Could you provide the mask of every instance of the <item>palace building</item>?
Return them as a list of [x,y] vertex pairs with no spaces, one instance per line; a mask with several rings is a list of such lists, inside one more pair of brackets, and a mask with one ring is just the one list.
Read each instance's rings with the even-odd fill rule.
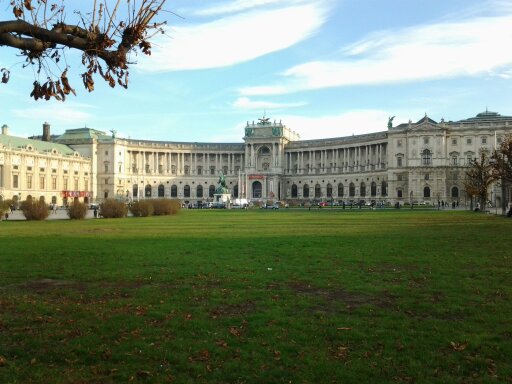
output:
[[[391,117],[386,131],[368,134],[313,140],[300,140],[299,135],[283,124],[265,117],[246,125],[242,143],[209,143],[137,140],[116,137],[114,130],[111,134],[89,128],[72,129],[59,136],[50,136],[50,126],[45,122],[42,136],[26,139],[10,136],[6,125],[0,136],[0,198],[22,200],[30,196],[61,205],[72,199],[88,202],[99,202],[108,197],[129,201],[152,198],[178,198],[187,203],[199,205],[212,200],[219,176],[223,174],[232,197],[256,201],[272,200],[305,202],[334,201],[436,204],[439,200],[464,204],[468,201],[463,186],[466,166],[482,152],[491,153],[507,134],[512,134],[512,117],[486,111],[466,120],[437,122],[425,116],[418,121],[393,126]],[[489,200],[494,204],[501,206],[502,190],[493,186]]]

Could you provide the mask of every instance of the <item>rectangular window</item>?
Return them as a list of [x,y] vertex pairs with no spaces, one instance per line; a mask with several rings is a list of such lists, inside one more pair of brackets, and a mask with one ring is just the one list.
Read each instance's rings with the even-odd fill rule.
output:
[[68,174],[68,170],[64,170],[63,172],[64,174]]
[[423,139],[424,145],[428,145],[429,143],[429,139],[430,138],[426,137],[424,138]]
[[211,167],[210,169],[210,173],[211,175],[215,175],[215,167]]
[[63,188],[64,190],[68,190],[68,178],[64,178],[63,181]]
[[18,188],[18,175],[13,175],[13,188]]
[[57,169],[52,169],[52,173],[57,173]]
[[452,156],[452,160],[451,164],[453,165],[457,165],[458,163],[457,159],[458,160],[457,156]]
[[481,140],[482,144],[487,144],[487,137],[482,137]]
[[429,180],[429,175],[427,172],[424,177],[425,180]]
[[40,172],[45,172],[45,168],[40,168]]
[[397,157],[397,167],[402,167],[402,157]]
[[32,167],[30,166],[28,166],[27,169],[27,171],[32,171]]
[[42,176],[40,178],[40,189],[44,189],[45,187],[45,178],[46,177]]
[[467,138],[466,141],[467,145],[471,145],[472,143],[472,139],[471,138]]
[[77,178],[75,178],[74,183],[74,190],[77,191],[79,190],[79,179]]
[[18,170],[19,168],[19,166],[18,165],[14,165],[13,168],[14,170]]
[[104,167],[104,172],[107,173],[108,173],[108,164],[105,164]]
[[458,139],[454,138],[452,140],[452,145],[455,146],[457,145],[457,140]]
[[400,174],[397,175],[397,180],[400,181],[404,180],[403,179],[402,175]]
[[27,189],[32,189],[32,177],[31,175],[27,175]]
[[397,147],[401,147],[402,145],[402,139],[398,139],[397,142]]
[[52,177],[52,190],[57,190],[57,177]]

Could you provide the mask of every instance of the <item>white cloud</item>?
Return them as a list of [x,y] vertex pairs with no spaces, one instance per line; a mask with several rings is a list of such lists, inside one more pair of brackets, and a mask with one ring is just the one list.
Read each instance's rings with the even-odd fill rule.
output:
[[506,48],[512,46],[512,15],[498,17],[477,18],[461,22],[441,23],[398,30],[374,33],[342,50],[343,59],[328,61],[313,61],[292,67],[282,74],[284,80],[278,84],[244,88],[239,91],[243,95],[274,95],[307,90],[346,86],[385,84],[467,76],[474,76],[512,65],[512,51]]
[[304,102],[290,103],[279,103],[264,101],[254,101],[246,97],[239,97],[233,104],[233,106],[240,109],[250,109],[248,110],[257,109],[262,110],[266,109],[267,110],[283,108],[293,108],[303,106],[308,104]]
[[39,106],[29,108],[17,109],[13,109],[12,113],[14,117],[23,118],[22,120],[39,122],[41,124],[46,121],[53,125],[67,125],[82,126],[93,119],[93,115],[80,109],[92,108],[89,106],[84,104],[70,103],[69,102],[61,103],[56,102],[55,104],[46,104]]
[[258,57],[290,47],[306,39],[318,30],[326,20],[326,9],[323,5],[323,0],[312,4],[306,4],[275,9],[255,11],[241,14],[216,20],[208,23],[185,27],[175,27],[169,32],[172,37],[161,37],[155,42],[151,58],[141,58],[139,68],[148,71],[163,71],[192,70],[224,67],[252,60]]
[[[308,140],[326,138],[343,137],[347,136],[386,131],[389,115],[387,111],[370,109],[352,111],[335,115],[329,115],[314,117],[309,117],[294,115],[283,116],[282,121],[287,127],[299,134],[302,140]],[[393,121],[393,125],[397,125],[408,121],[408,119],[397,115]]]
[[305,1],[301,0],[243,0],[238,0],[226,3],[221,3],[214,5],[210,7],[206,7],[199,10],[193,12],[194,15],[201,16],[215,16],[245,11],[263,6],[287,4],[300,3]]

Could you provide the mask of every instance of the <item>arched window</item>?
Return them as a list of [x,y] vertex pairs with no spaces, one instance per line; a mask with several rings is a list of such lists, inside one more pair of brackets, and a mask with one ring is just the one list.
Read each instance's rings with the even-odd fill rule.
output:
[[257,181],[255,181],[252,185],[252,189],[253,193],[252,194],[253,198],[261,198],[262,196],[262,186],[261,182]]
[[344,195],[344,187],[342,183],[339,183],[338,186],[338,197],[343,197]]
[[164,185],[160,184],[158,187],[158,197],[164,197],[165,193],[165,190]]
[[151,198],[152,194],[152,190],[151,185],[147,184],[149,185],[146,185],[145,190],[145,197],[147,198]]
[[297,198],[298,196],[298,189],[296,184],[293,184],[291,188],[291,197],[293,198]]
[[432,155],[430,151],[431,150],[425,149],[422,153],[422,165],[426,166],[430,166],[432,163]]
[[355,195],[355,187],[354,183],[350,183],[349,188],[349,195],[350,197],[354,197]]
[[459,191],[458,187],[454,186],[451,190],[451,197],[454,198],[458,199],[459,197]]
[[381,196],[387,196],[387,183],[384,181],[382,181],[381,188]]
[[190,198],[190,187],[189,185],[185,185],[184,188],[184,197],[186,198]]
[[196,197],[198,198],[202,198],[203,196],[203,189],[202,185],[198,185],[196,189]]
[[316,184],[315,187],[315,198],[320,198],[321,196],[321,188],[319,184]]
[[360,189],[360,195],[361,197],[365,197],[366,195],[366,186],[364,182],[361,182]]
[[327,192],[327,197],[332,197],[333,193],[332,185],[330,183],[327,185],[326,194]]
[[430,187],[426,186],[424,187],[423,196],[425,198],[430,198],[431,196],[431,191]]
[[377,194],[377,186],[375,182],[372,182],[371,185],[371,197],[375,197]]
[[210,185],[209,188],[209,198],[213,198],[215,193],[215,189],[216,189],[214,185]]
[[132,194],[134,198],[138,197],[138,186],[137,184],[133,184],[132,189]]
[[309,198],[309,186],[306,184],[304,184],[303,189],[303,197],[305,198]]
[[171,197],[176,198],[178,195],[178,190],[176,185],[172,185],[171,188]]

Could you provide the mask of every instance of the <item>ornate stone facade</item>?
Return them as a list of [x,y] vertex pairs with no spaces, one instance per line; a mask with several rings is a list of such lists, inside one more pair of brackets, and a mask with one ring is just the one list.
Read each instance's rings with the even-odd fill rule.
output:
[[[297,134],[281,123],[265,118],[245,125],[243,143],[192,143],[125,139],[87,128],[69,130],[55,139],[56,143],[77,152],[90,168],[90,189],[96,201],[111,197],[129,201],[138,199],[163,197],[176,198],[192,204],[212,201],[220,172],[225,176],[226,184],[234,198],[246,198],[250,200],[295,200],[299,202],[316,201],[390,202],[434,204],[438,201],[467,203],[463,189],[464,167],[482,151],[491,152],[504,136],[512,133],[512,118],[486,111],[473,118],[454,122],[437,122],[425,116],[417,122],[393,126],[390,118],[387,130],[376,133],[318,140],[301,140]],[[0,188],[0,194],[5,198],[18,193],[18,189],[6,188],[4,182]],[[500,204],[502,194],[494,187],[489,197],[492,203]],[[2,169],[3,180],[12,178],[13,169]]]

